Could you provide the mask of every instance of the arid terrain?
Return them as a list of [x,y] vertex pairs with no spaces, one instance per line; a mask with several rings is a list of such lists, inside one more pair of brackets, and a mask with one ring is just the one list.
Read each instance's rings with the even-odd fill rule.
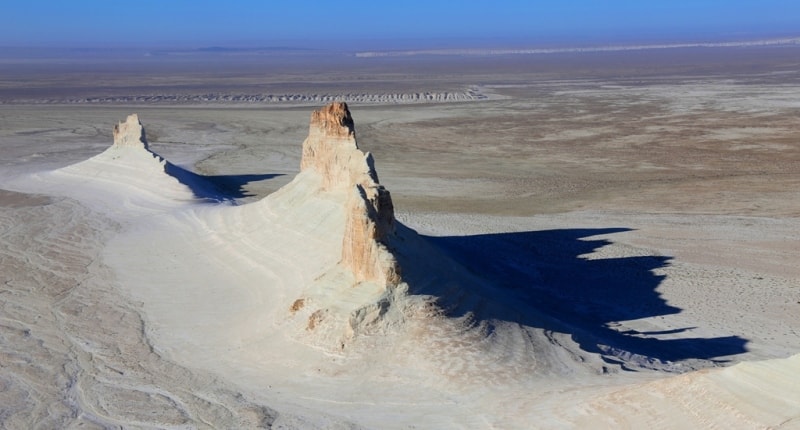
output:
[[[94,52],[66,58],[4,55],[0,70],[0,428],[645,428],[800,428],[800,126],[800,48],[793,46],[643,50],[639,51],[481,56],[442,55],[365,58],[327,53],[184,53],[112,58]],[[300,167],[311,112],[334,99],[348,102],[359,148],[372,154],[380,184],[390,191],[402,244],[397,247],[410,298],[377,300],[380,323],[342,336],[334,322],[356,303],[375,298],[355,288],[338,288],[346,276],[334,271],[346,226],[341,194],[316,193]],[[185,174],[129,155],[109,156],[113,127],[134,112],[145,127],[149,149],[212,188],[188,187]],[[425,317],[399,315],[396,304],[429,299],[438,309]]]

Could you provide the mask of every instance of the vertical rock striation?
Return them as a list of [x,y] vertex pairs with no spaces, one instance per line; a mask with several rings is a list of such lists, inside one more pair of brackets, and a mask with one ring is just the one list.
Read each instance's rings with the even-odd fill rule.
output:
[[398,263],[388,248],[395,233],[395,223],[393,206],[390,194],[379,182],[371,154],[361,151],[357,146],[353,121],[346,103],[334,102],[312,113],[308,138],[303,143],[301,171],[312,169],[321,175],[323,191],[341,191],[347,194],[345,232],[342,247],[341,264],[354,274],[356,282],[374,282],[386,287],[396,285],[401,281]]
[[132,114],[127,117],[126,122],[121,122],[114,126],[113,132],[114,144],[115,147],[136,147],[146,149],[148,149],[148,145],[146,140],[145,131],[139,119],[137,114]]

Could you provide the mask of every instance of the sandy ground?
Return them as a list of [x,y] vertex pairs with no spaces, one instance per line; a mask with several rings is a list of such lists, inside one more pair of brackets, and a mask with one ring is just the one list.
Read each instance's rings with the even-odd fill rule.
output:
[[[0,261],[3,285],[0,323],[0,423],[7,428],[95,427],[482,428],[794,428],[800,425],[797,354],[800,350],[800,220],[800,158],[797,75],[759,71],[732,75],[646,76],[635,79],[584,78],[528,80],[504,74],[485,86],[500,97],[477,102],[410,105],[352,105],[360,147],[374,153],[381,182],[391,190],[400,221],[423,236],[418,265],[446,282],[448,269],[426,265],[440,254],[489,286],[480,291],[431,290],[460,302],[444,319],[412,321],[399,330],[367,337],[340,352],[305,330],[305,309],[295,316],[288,310],[295,299],[319,287],[318,279],[336,260],[343,216],[335,198],[308,197],[303,182],[273,193],[291,182],[299,170],[300,144],[306,135],[310,108],[136,107],[155,152],[218,183],[235,202],[209,203],[147,161],[124,155],[126,169],[107,158],[92,158],[111,144],[111,126],[132,111],[129,106],[0,106]],[[359,300],[340,290],[324,300],[337,303]],[[495,312],[492,302],[505,302],[512,313]]]

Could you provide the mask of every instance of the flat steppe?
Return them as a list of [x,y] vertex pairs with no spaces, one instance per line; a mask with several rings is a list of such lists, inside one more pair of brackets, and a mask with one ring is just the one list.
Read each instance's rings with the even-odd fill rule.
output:
[[[10,428],[85,424],[100,427],[126,424],[144,427],[241,425],[408,427],[525,427],[535,419],[544,428],[570,427],[739,425],[743,427],[796,425],[800,396],[768,389],[786,379],[768,367],[692,371],[787,357],[800,353],[800,65],[797,47],[674,49],[582,54],[360,58],[330,54],[239,55],[212,53],[108,59],[91,55],[63,60],[9,57],[0,62],[0,358],[0,422]],[[96,213],[71,191],[67,195],[30,185],[26,177],[86,160],[110,146],[112,126],[134,111],[144,123],[151,149],[174,163],[211,178],[246,204],[256,202],[289,182],[299,170],[300,144],[307,134],[309,113],[333,97],[349,100],[360,147],[374,155],[381,182],[392,192],[398,218],[483,276],[509,282],[534,279],[546,311],[572,325],[632,347],[618,362],[610,352],[581,344],[585,354],[604,357],[608,365],[595,375],[569,374],[574,363],[517,384],[477,387],[457,378],[413,399],[422,366],[388,376],[368,366],[314,359],[323,369],[318,376],[299,365],[295,379],[286,361],[265,378],[254,377],[246,354],[213,360],[191,354],[222,350],[181,348],[164,310],[131,292],[102,251],[119,234],[130,233],[122,221]],[[741,374],[754,375],[761,385],[747,392]],[[785,410],[764,399],[765,392],[781,396]],[[175,256],[174,282],[180,283],[181,259]],[[367,366],[367,381],[352,376]]]

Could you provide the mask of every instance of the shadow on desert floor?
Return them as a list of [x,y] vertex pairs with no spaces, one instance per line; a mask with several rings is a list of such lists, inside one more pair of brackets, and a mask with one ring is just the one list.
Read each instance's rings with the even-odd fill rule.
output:
[[209,176],[201,175],[167,162],[164,167],[165,173],[175,178],[180,182],[192,190],[196,198],[212,202],[230,201],[231,200],[254,196],[247,192],[244,187],[250,183],[275,178],[283,174],[250,174],[228,175],[213,175]]
[[[592,238],[631,231],[627,228],[577,228],[449,237],[424,237],[426,241],[445,253],[454,264],[465,268],[480,281],[442,287],[409,273],[409,282],[413,293],[434,295],[451,316],[462,316],[471,311],[477,321],[508,321],[531,327],[567,333],[587,352],[600,354],[609,363],[622,363],[634,355],[645,361],[652,359],[668,362],[695,359],[723,363],[726,357],[746,352],[746,339],[736,336],[709,338],[683,337],[697,327],[650,331],[618,330],[619,322],[680,313],[681,309],[667,303],[656,289],[666,277],[653,272],[669,265],[671,257],[649,255],[591,258],[587,255],[613,242],[606,238]],[[458,291],[465,288],[477,291]]]

